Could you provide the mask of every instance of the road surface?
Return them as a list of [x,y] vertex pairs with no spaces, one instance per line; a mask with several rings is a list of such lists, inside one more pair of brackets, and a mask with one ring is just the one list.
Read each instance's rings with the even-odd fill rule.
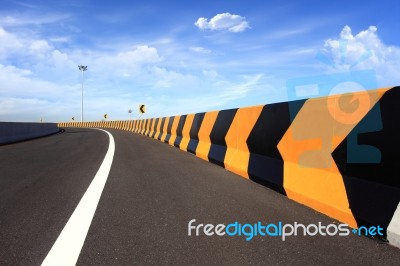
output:
[[[290,200],[274,191],[229,172],[219,166],[209,163],[176,148],[147,137],[123,131],[107,129],[114,137],[115,151],[110,170],[86,235],[81,238],[85,241],[77,259],[77,265],[243,265],[309,264],[318,265],[326,264],[361,265],[400,265],[400,250],[380,241],[351,234],[347,236],[290,236],[283,241],[280,237],[256,236],[248,242],[244,236],[208,236],[204,234],[188,236],[188,222],[195,218],[193,225],[203,224],[256,223],[276,223],[329,224],[338,222]],[[0,147],[0,265],[41,265],[60,235],[102,164],[110,146],[108,133],[99,130],[79,128],[66,130],[62,133],[47,137]],[[66,247],[67,256],[72,251]]]

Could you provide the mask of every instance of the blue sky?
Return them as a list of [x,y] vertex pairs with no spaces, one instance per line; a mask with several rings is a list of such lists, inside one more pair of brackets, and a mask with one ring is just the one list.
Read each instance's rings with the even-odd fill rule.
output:
[[[218,1],[96,1],[82,0],[78,1],[2,0],[0,8],[0,121],[70,121],[72,117],[80,120],[81,96],[81,75],[77,66],[83,64],[88,66],[84,86],[84,120],[89,121],[101,120],[106,112],[111,120],[129,119],[128,109],[133,109],[132,119],[139,116],[137,109],[139,104],[146,104],[147,112],[144,117],[158,117],[263,104],[289,100],[287,83],[290,79],[363,70],[373,70],[377,87],[400,85],[400,22],[399,18],[400,6],[399,1],[381,1],[374,3],[359,1],[253,1],[222,0]],[[312,92],[302,91],[304,97],[312,96]],[[316,57],[322,54],[329,64]],[[358,64],[352,64],[364,55],[364,59]]]

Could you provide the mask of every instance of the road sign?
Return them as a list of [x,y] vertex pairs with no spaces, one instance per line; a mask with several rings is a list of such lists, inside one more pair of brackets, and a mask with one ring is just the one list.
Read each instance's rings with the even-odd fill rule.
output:
[[105,115],[104,113],[104,117],[106,120],[108,115],[106,113]]
[[75,119],[75,117],[72,117],[73,122]]
[[139,106],[139,110],[141,114],[144,114],[145,113],[145,109],[146,109],[144,104],[142,104]]

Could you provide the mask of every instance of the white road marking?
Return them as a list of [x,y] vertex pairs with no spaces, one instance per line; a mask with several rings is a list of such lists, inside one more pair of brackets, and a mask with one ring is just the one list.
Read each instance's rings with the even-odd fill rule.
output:
[[65,266],[75,265],[77,261],[86,237],[103,190],[109,174],[113,159],[115,150],[115,144],[113,136],[108,132],[101,129],[97,129],[106,132],[109,136],[109,146],[105,157],[97,173],[65,226],[51,249],[42,264],[42,266],[66,265]]

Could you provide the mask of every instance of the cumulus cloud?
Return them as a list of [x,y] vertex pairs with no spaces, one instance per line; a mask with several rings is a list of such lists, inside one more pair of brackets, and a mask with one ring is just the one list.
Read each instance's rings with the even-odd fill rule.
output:
[[94,55],[96,63],[103,65],[111,65],[111,67],[136,65],[159,62],[161,59],[156,48],[145,45],[136,46],[131,48],[131,49],[126,51],[122,51],[115,55],[109,54],[100,54]]
[[32,71],[31,71],[27,69],[21,69],[14,66],[5,66],[1,64],[0,65],[0,78],[5,78],[16,75],[19,76],[28,76],[32,74]]
[[67,91],[64,90],[69,86],[56,85],[53,83],[47,81],[35,79],[34,74],[31,70],[19,68],[14,66],[7,66],[0,64],[0,97],[43,97],[54,99],[60,96]]
[[[0,64],[0,121],[38,121],[41,117],[47,121],[60,121],[64,114],[68,114],[68,110],[78,109],[79,105],[78,101],[80,93],[79,86],[73,86],[63,85],[42,80],[35,78],[35,74],[31,70],[20,68],[13,66],[7,66]],[[76,109],[70,107],[76,103]]]
[[10,33],[0,26],[0,58],[5,57],[12,52],[23,47],[23,46],[22,42],[18,39],[18,37],[13,34]]
[[127,77],[137,74],[141,67],[148,65],[152,65],[162,60],[162,58],[159,54],[156,48],[146,45],[139,45],[141,46],[136,46],[127,51],[123,51],[117,54],[100,54],[92,55],[92,57],[88,63],[93,66],[93,70],[98,73],[103,73],[114,74],[118,76]]
[[[0,97],[0,106],[3,106],[0,110],[0,116],[3,120],[7,120],[7,116],[11,115],[14,117],[17,115],[26,115],[26,112],[28,112],[38,108],[38,106],[42,106],[47,104],[49,103],[45,100],[41,100],[34,98],[30,99],[22,98],[4,98]],[[11,121],[15,121],[15,118],[11,119],[8,119]],[[36,119],[39,120],[39,118]]]
[[211,54],[212,52],[211,50],[201,47],[190,47],[189,49],[194,52],[205,54]]
[[130,63],[152,63],[157,62],[161,59],[156,48],[148,46],[149,45],[142,45],[136,47],[129,51],[120,53],[118,55],[119,58],[123,58],[127,59]]
[[208,18],[201,17],[194,23],[198,28],[202,30],[227,30],[231,32],[240,32],[244,31],[250,27],[245,17],[239,15],[227,13],[218,14],[209,20]]
[[379,29],[375,26],[371,26],[367,29],[354,34],[349,26],[346,25],[342,30],[338,38],[329,39],[325,41],[324,48],[318,57],[325,63],[325,67],[330,71],[364,70],[369,69],[375,70],[378,80],[379,86],[390,86],[400,84],[400,47],[387,45],[382,41],[377,33]]
[[154,85],[154,88],[167,88],[174,89],[185,87],[189,88],[190,87],[194,84],[199,83],[199,80],[195,76],[188,74],[183,74],[177,71],[167,69],[162,67],[154,66],[149,69],[149,73],[154,77],[156,81]]
[[47,53],[53,49],[54,48],[50,46],[46,40],[34,40],[29,46],[29,50],[31,54],[39,56],[43,55]]
[[19,34],[10,32],[6,30],[0,26],[0,59],[8,59],[14,57],[23,57],[25,58],[29,56],[42,58],[46,56],[54,50],[54,48],[47,40],[41,39],[37,39],[33,37],[27,36],[24,34]]

